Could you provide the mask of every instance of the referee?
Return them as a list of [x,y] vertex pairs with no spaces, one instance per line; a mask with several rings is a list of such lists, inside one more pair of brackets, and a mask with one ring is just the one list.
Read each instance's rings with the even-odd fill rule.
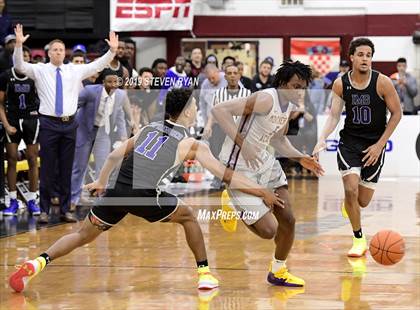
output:
[[54,187],[56,163],[58,159],[59,178],[57,179],[61,204],[60,208],[62,220],[69,222],[77,222],[73,214],[69,212],[70,202],[72,164],[74,159],[77,123],[74,118],[77,109],[79,89],[83,79],[87,78],[104,69],[112,60],[118,47],[118,37],[114,32],[110,32],[107,42],[110,48],[106,54],[91,63],[82,65],[63,64],[65,53],[65,45],[61,40],[55,39],[49,43],[48,55],[51,61],[46,64],[41,63],[31,64],[23,61],[22,46],[30,35],[24,35],[22,25],[17,24],[15,29],[16,43],[13,58],[15,68],[23,74],[34,80],[40,100],[39,114],[40,126],[39,136],[41,164],[40,175],[40,203],[41,213],[39,223],[48,223],[51,192]]
[[[238,98],[248,97],[252,92],[248,89],[243,87],[240,83],[240,77],[239,70],[237,66],[233,64],[226,66],[224,70],[225,72],[224,78],[226,79],[228,85],[217,90],[213,97],[213,107],[219,103]],[[224,141],[226,136],[225,132],[221,128],[216,122],[212,114],[210,113],[207,123],[204,129],[203,136],[206,139],[208,139],[210,148],[214,156],[218,158]]]

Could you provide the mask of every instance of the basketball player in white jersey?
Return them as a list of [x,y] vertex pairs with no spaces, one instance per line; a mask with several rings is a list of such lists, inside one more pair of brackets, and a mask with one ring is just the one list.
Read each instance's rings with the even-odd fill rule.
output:
[[[228,135],[220,153],[220,159],[228,167],[244,173],[248,178],[265,187],[273,189],[284,202],[284,208],[276,207],[271,209],[266,207],[261,199],[242,193],[237,189],[230,187],[229,194],[234,206],[240,211],[248,211],[258,215],[251,220],[243,219],[249,229],[262,238],[275,240],[276,248],[267,279],[269,283],[280,286],[301,287],[305,284],[304,280],[290,274],[286,266],[285,262],[293,243],[295,222],[290,204],[286,177],[279,163],[270,150],[270,145],[283,156],[294,159],[307,169],[311,170],[317,175],[322,175],[323,169],[314,158],[306,156],[294,148],[286,137],[289,119],[303,100],[306,89],[311,79],[311,71],[310,67],[299,62],[285,61],[276,73],[274,83],[275,88],[266,89],[255,93],[247,98],[239,98],[216,105],[212,111],[214,117]],[[235,123],[234,116],[240,116]]]

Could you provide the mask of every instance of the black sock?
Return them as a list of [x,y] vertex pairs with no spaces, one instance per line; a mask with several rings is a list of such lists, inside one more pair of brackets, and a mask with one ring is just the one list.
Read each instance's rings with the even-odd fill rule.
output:
[[362,238],[362,229],[357,230],[359,231],[353,231],[355,239],[356,238]]
[[44,252],[45,253],[43,253],[39,256],[42,257],[46,260],[46,264],[48,265],[51,261],[51,260],[48,254]]
[[197,264],[198,268],[203,267],[208,267],[208,261],[206,260],[202,261],[197,262]]

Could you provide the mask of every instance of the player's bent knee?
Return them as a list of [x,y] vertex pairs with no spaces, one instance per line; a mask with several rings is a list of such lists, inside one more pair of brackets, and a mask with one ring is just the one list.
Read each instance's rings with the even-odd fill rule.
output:
[[263,228],[258,230],[259,234],[260,237],[264,239],[273,239],[275,237],[276,233],[276,229],[273,227],[265,227]]
[[105,231],[111,228],[112,226],[107,224],[103,222],[95,216],[90,212],[89,212],[88,216],[90,223],[96,227],[98,229],[102,231]]
[[365,201],[359,198],[358,201],[358,202],[360,206],[360,207],[365,208],[368,206],[370,201]]
[[345,197],[349,199],[355,200],[358,199],[358,189],[354,187],[347,187],[349,188],[345,188]]

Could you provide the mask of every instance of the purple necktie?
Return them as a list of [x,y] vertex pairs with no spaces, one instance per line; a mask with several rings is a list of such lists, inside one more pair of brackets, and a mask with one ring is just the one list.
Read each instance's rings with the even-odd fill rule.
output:
[[57,116],[61,116],[63,113],[63,91],[62,78],[60,72],[60,70],[62,69],[58,68],[56,70],[56,89],[55,108],[55,113]]

